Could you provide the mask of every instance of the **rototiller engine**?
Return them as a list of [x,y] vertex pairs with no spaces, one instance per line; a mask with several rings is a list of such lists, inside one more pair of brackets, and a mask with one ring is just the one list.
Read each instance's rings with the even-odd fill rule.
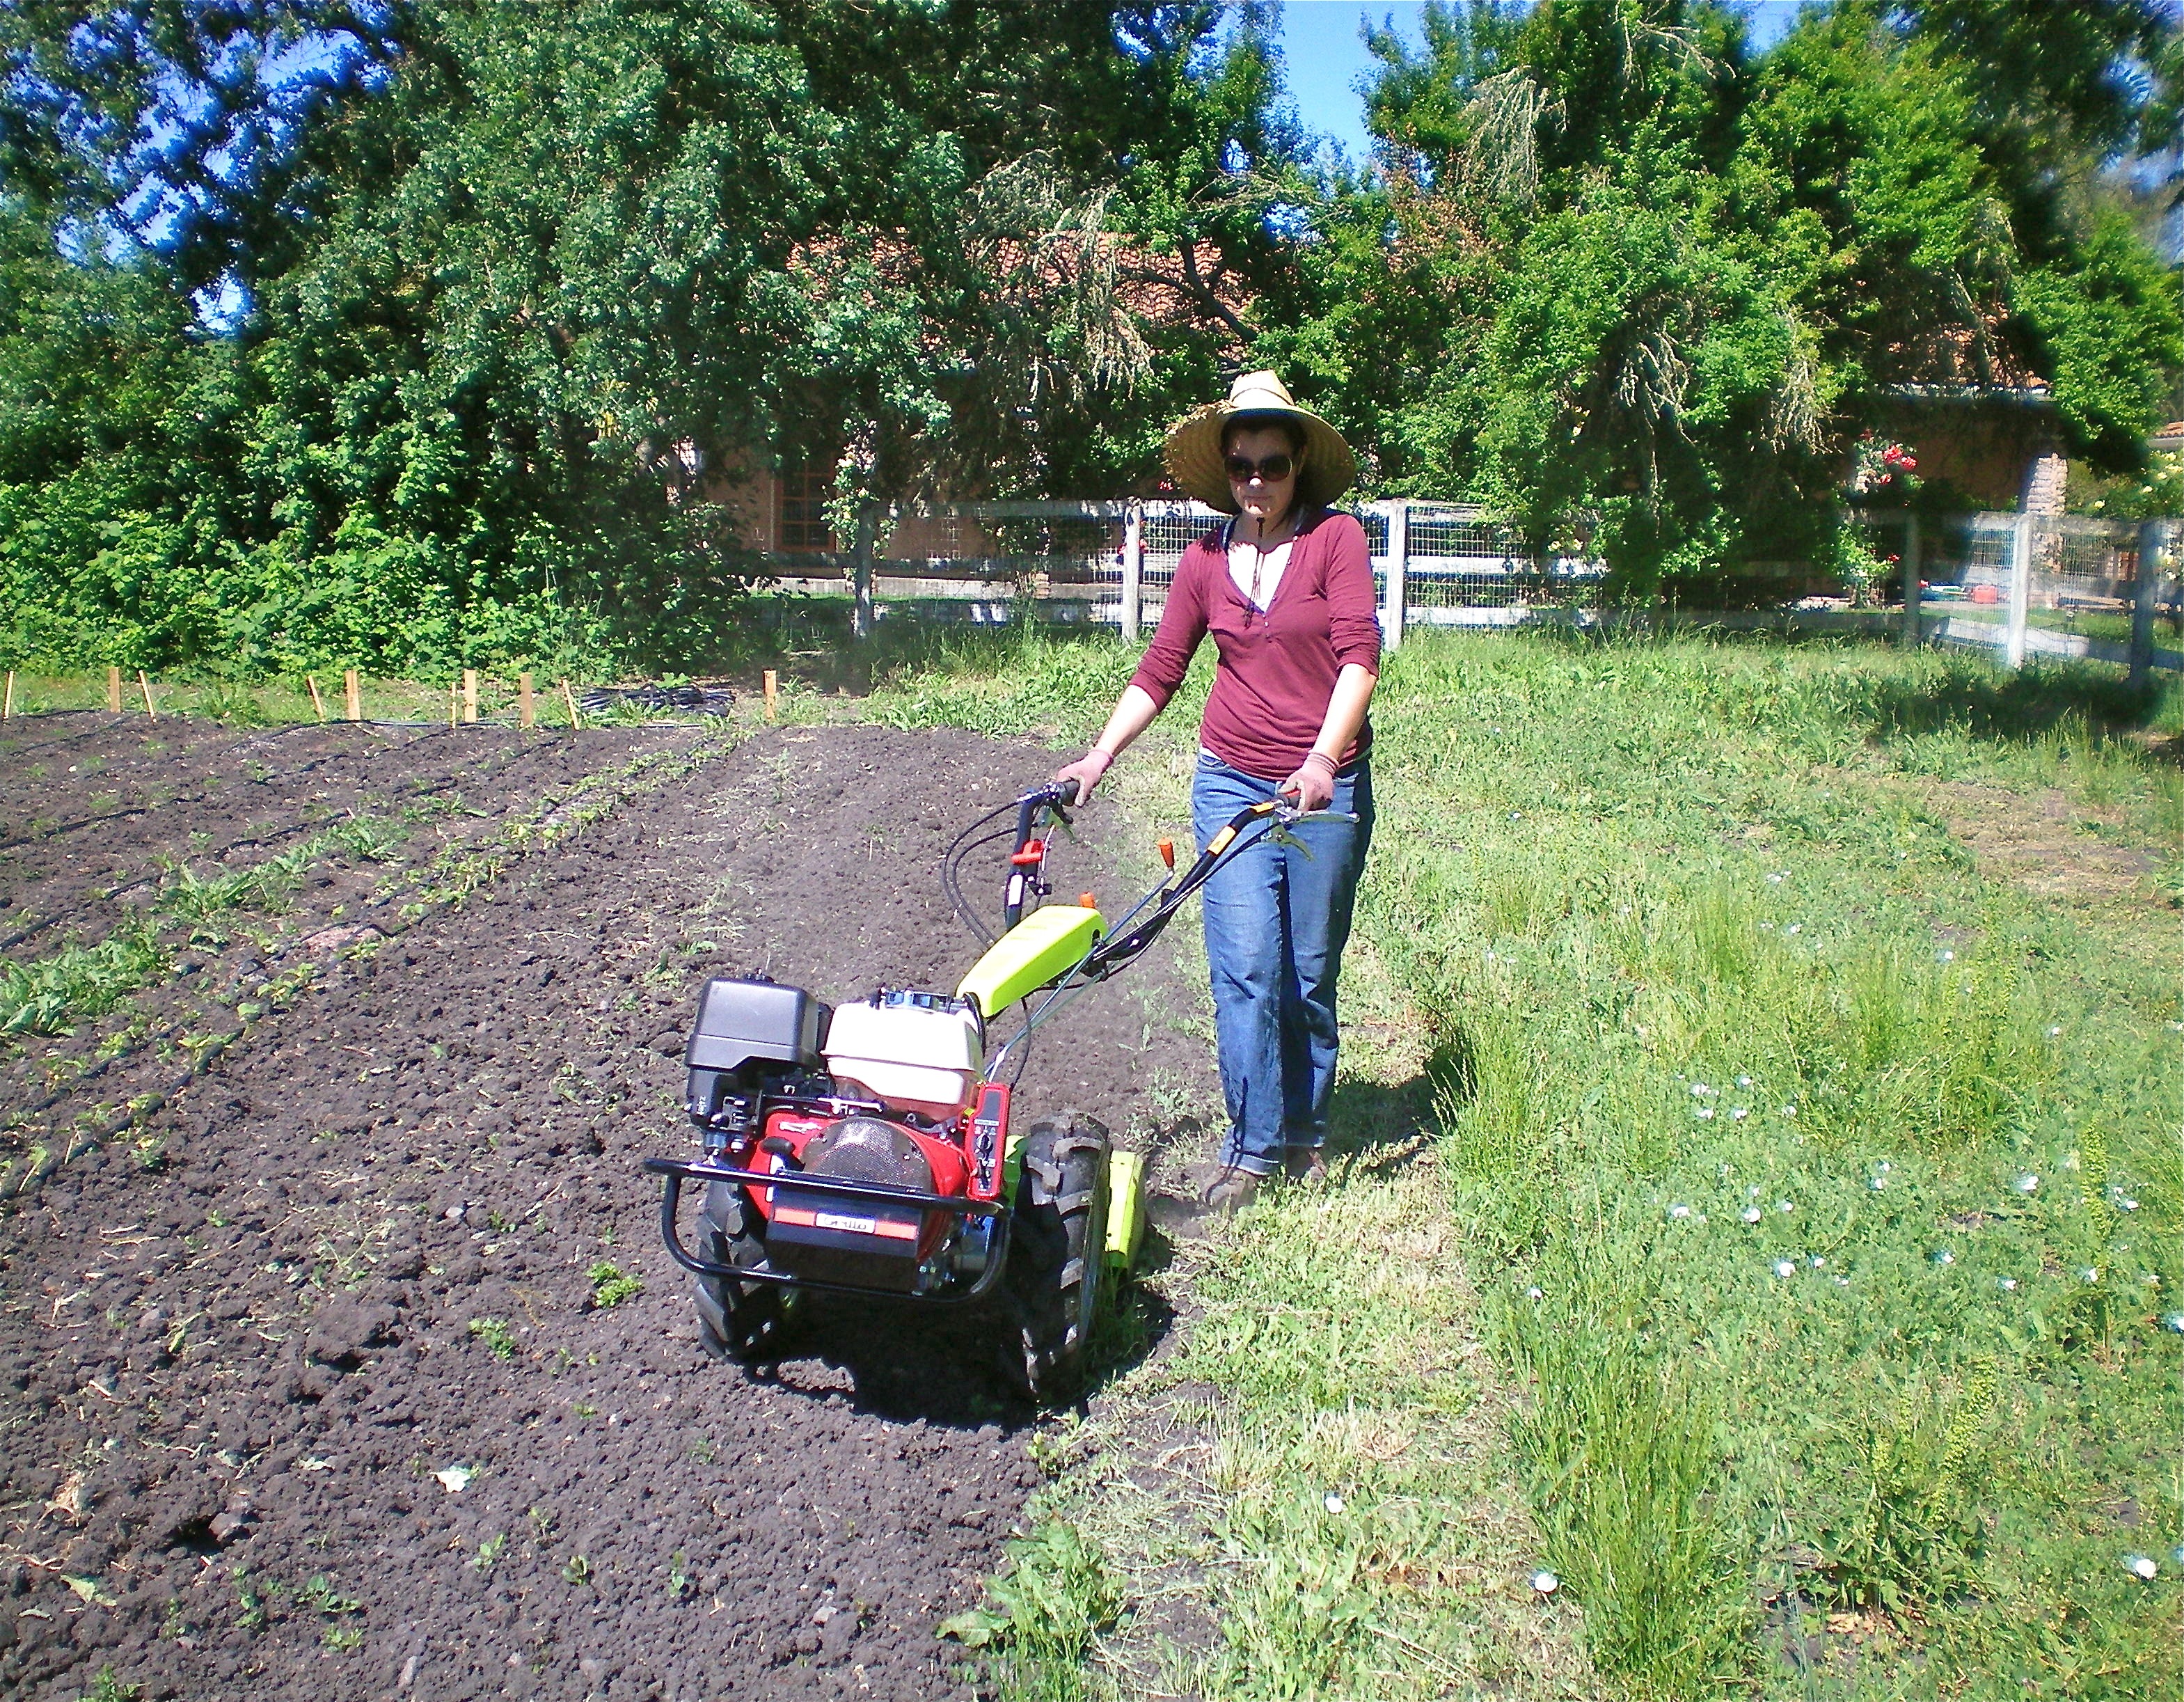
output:
[[[800,1290],[986,1304],[997,1313],[1005,1369],[1023,1392],[1042,1403],[1072,1398],[1080,1382],[1106,1273],[1128,1270],[1142,1233],[1141,1161],[1089,1121],[1071,1116],[1014,1129],[1008,1067],[1020,1070],[1030,1036],[1078,995],[1134,962],[1224,857],[1305,818],[1273,801],[1242,810],[1179,876],[1170,842],[1160,843],[1169,875],[1110,929],[1093,904],[1044,905],[1050,825],[1066,826],[1077,788],[1070,782],[1032,791],[980,818],[958,836],[941,863],[944,889],[987,950],[951,994],[889,989],[831,1008],[804,990],[765,979],[713,979],[703,989],[687,1052],[688,1113],[703,1136],[702,1158],[645,1160],[665,1180],[661,1226],[669,1253],[694,1275],[703,1336],[721,1353],[746,1362],[776,1357],[793,1300]],[[973,853],[1009,842],[1001,937],[994,940],[961,891],[962,865]],[[989,1029],[1021,1002],[1022,1023],[1002,1045],[990,1046]],[[685,1186],[702,1191],[691,1241],[681,1230]]]

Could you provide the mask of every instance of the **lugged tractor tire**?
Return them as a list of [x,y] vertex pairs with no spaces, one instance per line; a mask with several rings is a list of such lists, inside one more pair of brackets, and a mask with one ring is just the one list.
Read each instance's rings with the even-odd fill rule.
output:
[[[695,1297],[702,1341],[716,1356],[749,1364],[777,1356],[791,1314],[790,1293],[778,1285],[700,1275],[696,1278]],[[696,1252],[713,1262],[749,1268],[763,1261],[763,1243],[749,1223],[755,1213],[734,1184],[709,1183],[697,1224]]]
[[1023,1141],[1021,1172],[1011,1206],[1009,1248],[1000,1282],[1007,1324],[1002,1345],[1004,1370],[1019,1390],[1040,1405],[1066,1403],[1080,1393],[1087,1370],[1090,1339],[1102,1300],[1108,1197],[1109,1134],[1089,1118],[1066,1113],[1061,1118],[1034,1124]]

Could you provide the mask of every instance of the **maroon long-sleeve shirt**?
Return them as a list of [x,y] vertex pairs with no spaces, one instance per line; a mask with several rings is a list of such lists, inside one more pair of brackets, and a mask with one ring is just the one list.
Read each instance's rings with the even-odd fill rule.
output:
[[[1203,746],[1232,767],[1262,778],[1279,782],[1300,767],[1323,726],[1340,669],[1353,661],[1378,672],[1380,646],[1374,587],[1366,535],[1355,516],[1323,511],[1304,522],[1268,609],[1253,607],[1230,578],[1228,554],[1230,527],[1225,524],[1194,541],[1181,557],[1160,624],[1131,681],[1163,707],[1182,681],[1201,639],[1212,633],[1219,660],[1201,728]],[[1370,747],[1369,722],[1342,758],[1345,767]]]

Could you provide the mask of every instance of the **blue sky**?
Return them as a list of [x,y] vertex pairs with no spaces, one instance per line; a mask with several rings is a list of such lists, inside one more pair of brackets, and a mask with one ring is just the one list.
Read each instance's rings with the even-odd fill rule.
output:
[[[1390,22],[1414,47],[1422,42],[1421,0],[1391,4],[1389,0],[1287,0],[1283,14],[1283,42],[1288,84],[1306,129],[1334,137],[1345,149],[1353,165],[1362,163],[1368,153],[1358,84],[1372,64],[1361,39],[1361,23],[1368,17],[1376,24]],[[1802,0],[1746,0],[1755,18],[1757,39],[1763,43],[1778,36],[1793,19]]]

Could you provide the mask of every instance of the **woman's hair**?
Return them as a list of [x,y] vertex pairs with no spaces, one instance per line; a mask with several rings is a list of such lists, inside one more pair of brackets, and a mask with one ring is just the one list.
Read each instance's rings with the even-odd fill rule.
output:
[[1232,449],[1236,435],[1250,429],[1270,430],[1279,432],[1288,443],[1293,457],[1301,459],[1306,447],[1307,437],[1302,424],[1291,416],[1276,412],[1240,412],[1224,420],[1221,437],[1221,449],[1224,456]]

